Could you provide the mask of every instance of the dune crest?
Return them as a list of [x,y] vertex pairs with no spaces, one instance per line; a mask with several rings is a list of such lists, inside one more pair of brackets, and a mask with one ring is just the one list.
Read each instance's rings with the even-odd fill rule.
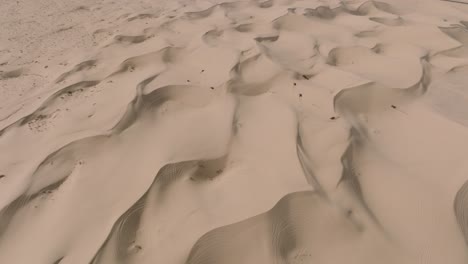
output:
[[307,263],[460,264],[468,262],[468,165],[468,21],[468,6],[456,1],[364,0],[332,0],[162,1],[21,0],[0,2],[2,37],[0,41],[0,263],[27,264],[124,264]]

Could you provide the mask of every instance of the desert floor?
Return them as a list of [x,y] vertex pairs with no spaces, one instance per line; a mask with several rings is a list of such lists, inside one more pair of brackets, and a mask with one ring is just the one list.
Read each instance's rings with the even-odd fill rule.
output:
[[5,0],[0,2],[0,201],[0,263],[17,264],[319,264],[468,264],[468,85],[468,4],[436,0],[249,0],[245,1],[197,0]]

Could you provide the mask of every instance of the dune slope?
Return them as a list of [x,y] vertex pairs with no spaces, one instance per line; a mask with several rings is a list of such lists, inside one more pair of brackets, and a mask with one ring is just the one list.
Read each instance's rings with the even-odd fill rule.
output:
[[224,1],[218,0],[140,1],[108,0],[90,1],[19,0],[0,2],[1,25],[0,54],[0,263],[31,264],[135,264],[304,263],[463,264],[468,260],[468,4],[434,0],[266,0]]

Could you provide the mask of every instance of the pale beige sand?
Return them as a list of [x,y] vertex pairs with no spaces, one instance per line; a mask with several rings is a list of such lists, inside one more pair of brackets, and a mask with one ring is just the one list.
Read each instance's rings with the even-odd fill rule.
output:
[[257,0],[224,2],[220,0],[155,1],[92,0],[21,0],[0,2],[0,139],[0,263],[27,264],[139,263],[184,264],[295,263],[404,264],[468,263],[468,4],[431,0]]

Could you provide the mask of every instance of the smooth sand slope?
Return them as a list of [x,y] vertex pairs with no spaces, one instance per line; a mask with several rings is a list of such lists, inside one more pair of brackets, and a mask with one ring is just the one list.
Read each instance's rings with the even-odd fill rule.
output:
[[468,255],[468,5],[438,0],[342,0],[156,1],[92,0],[21,0],[0,2],[0,73],[0,263],[23,264],[235,264],[246,263],[375,264],[466,264]]

